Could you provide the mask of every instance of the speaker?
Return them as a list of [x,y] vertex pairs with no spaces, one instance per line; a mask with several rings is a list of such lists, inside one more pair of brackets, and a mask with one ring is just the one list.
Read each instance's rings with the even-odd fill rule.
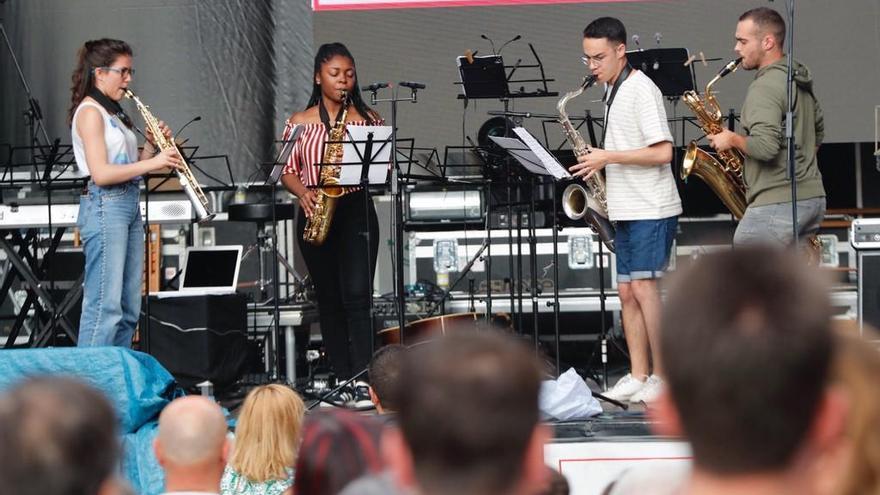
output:
[[150,297],[150,319],[145,336],[144,350],[156,358],[175,378],[184,387],[188,388],[209,379],[219,389],[234,383],[243,373],[248,355],[246,329],[246,296],[242,294],[226,294],[222,295],[199,295],[164,298]]
[[860,329],[865,323],[876,328],[880,328],[880,250],[858,251],[858,317]]

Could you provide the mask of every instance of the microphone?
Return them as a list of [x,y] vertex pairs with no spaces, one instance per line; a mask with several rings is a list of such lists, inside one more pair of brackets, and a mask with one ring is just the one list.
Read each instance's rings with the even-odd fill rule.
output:
[[495,49],[494,43],[487,35],[483,34],[480,35],[481,38],[486,40],[489,41],[491,47],[493,51],[493,55],[497,55],[497,53]]
[[361,90],[375,92],[381,89],[389,87],[389,83],[385,82],[375,82],[366,86],[362,86]]
[[519,40],[523,37],[521,35],[517,35],[503,44],[502,44],[501,48],[498,50],[498,54],[500,55],[504,48],[511,43]]
[[662,35],[660,32],[656,32],[654,36],[657,46],[659,47],[661,43]]
[[635,34],[631,37],[634,44],[641,49],[640,46],[639,42],[640,40],[640,36],[637,34]]
[[182,132],[186,127],[194,122],[200,121],[203,118],[200,116],[196,116],[186,123],[177,131],[176,135],[180,135]]
[[398,83],[400,86],[407,87],[413,90],[424,89],[426,88],[426,85],[423,83],[411,81],[403,81]]

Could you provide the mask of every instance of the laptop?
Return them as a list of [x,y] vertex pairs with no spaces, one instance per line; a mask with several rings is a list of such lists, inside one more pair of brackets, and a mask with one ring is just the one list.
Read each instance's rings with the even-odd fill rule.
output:
[[180,278],[180,290],[174,291],[153,292],[149,294],[160,298],[181,297],[199,295],[217,295],[232,294],[236,291],[243,249],[241,245],[229,245],[225,246],[197,247],[188,247],[185,251],[183,268]]

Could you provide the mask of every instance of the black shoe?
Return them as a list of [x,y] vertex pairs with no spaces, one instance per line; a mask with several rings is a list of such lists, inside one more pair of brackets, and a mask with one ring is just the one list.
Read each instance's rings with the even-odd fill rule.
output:
[[326,397],[325,401],[322,401],[320,407],[351,407],[354,402],[354,391],[349,387],[344,387],[337,392]]
[[367,409],[373,407],[373,405],[369,391],[369,385],[363,381],[355,381],[353,389],[353,407],[357,409]]

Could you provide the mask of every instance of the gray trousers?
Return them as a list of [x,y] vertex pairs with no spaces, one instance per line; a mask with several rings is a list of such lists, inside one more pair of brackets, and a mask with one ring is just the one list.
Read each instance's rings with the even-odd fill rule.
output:
[[[786,247],[793,243],[792,212],[790,203],[778,203],[761,206],[749,206],[739,223],[734,236],[734,246],[741,246],[757,244],[768,244]],[[824,197],[820,197],[797,201],[798,233],[801,240],[807,236],[818,232],[826,207],[826,201]]]

